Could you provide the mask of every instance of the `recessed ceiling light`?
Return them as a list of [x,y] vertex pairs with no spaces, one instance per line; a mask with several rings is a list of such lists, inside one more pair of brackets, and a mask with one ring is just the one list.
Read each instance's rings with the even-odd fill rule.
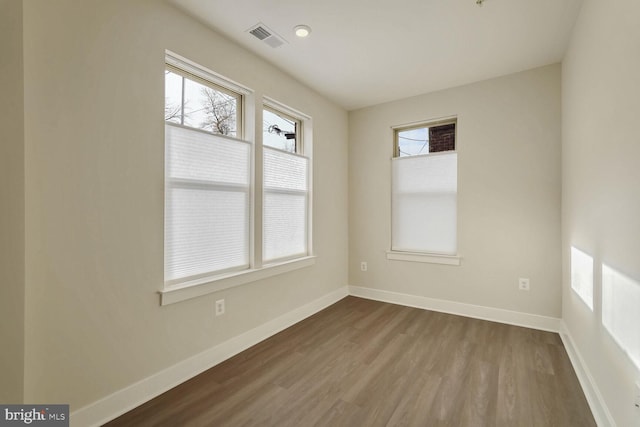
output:
[[294,27],[294,31],[296,36],[302,38],[306,37],[311,33],[311,29],[309,26],[305,25],[298,25]]

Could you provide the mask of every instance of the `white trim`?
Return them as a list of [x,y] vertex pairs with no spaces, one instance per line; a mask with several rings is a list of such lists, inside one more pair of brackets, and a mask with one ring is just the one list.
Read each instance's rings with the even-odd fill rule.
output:
[[[295,142],[298,144],[296,153],[292,153],[281,150],[274,147],[265,146],[263,140],[260,148],[262,150],[267,149],[271,149],[284,152],[302,157],[308,159],[307,172],[307,212],[306,225],[307,253],[313,256],[313,151],[313,122],[312,117],[300,111],[290,107],[268,96],[263,95],[262,99],[263,111],[265,107],[289,116],[292,118],[301,122],[301,127],[300,140]],[[265,191],[264,186],[262,186],[263,195]]]
[[403,124],[389,126],[393,130],[409,130],[413,128],[428,127],[442,125],[451,123],[455,123],[457,128],[457,123],[458,115],[453,115],[451,116],[444,116],[444,117],[427,120],[416,121]]
[[461,258],[457,256],[426,253],[404,252],[396,251],[387,251],[386,256],[388,260],[393,260],[415,262],[429,263],[451,265],[459,266],[461,263]]
[[267,96],[263,96],[263,106],[276,110],[295,119],[303,121],[311,120],[311,117],[278,101],[272,98]]
[[248,95],[253,93],[253,90],[222,75],[171,51],[165,49],[165,63],[173,66],[224,88],[241,94],[242,95]]
[[115,418],[212,367],[228,359],[254,345],[303,320],[348,296],[347,287],[341,287],[309,303],[207,350],[182,361],[168,368],[129,386],[71,413],[71,425],[78,426],[96,426],[101,425]]
[[519,312],[491,307],[481,306],[451,301],[394,292],[370,288],[349,286],[349,294],[354,296],[384,302],[463,316],[502,323],[558,333],[560,329],[561,319],[533,314]]
[[575,372],[589,405],[597,425],[600,427],[615,427],[616,424],[612,416],[596,383],[575,343],[571,334],[564,321],[561,321],[560,336]]
[[309,266],[315,264],[315,256],[307,256],[295,259],[275,264],[265,265],[260,268],[240,271],[212,277],[207,277],[198,279],[183,283],[179,285],[170,286],[160,291],[160,304],[164,306],[211,293],[263,279]]
[[454,149],[454,150],[441,151],[435,152],[431,152],[420,154],[409,155],[403,156],[395,156],[391,158],[391,161],[410,161],[411,159],[427,157],[431,157],[444,156],[454,154],[458,155],[458,151]]

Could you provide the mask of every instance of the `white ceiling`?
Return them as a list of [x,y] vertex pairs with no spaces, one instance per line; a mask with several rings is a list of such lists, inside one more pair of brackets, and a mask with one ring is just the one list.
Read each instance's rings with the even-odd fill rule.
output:
[[[180,8],[216,30],[261,56],[349,110],[482,80],[557,62],[562,59],[582,0],[486,0],[481,8],[474,0],[171,0]],[[261,22],[289,42],[275,49],[260,41],[245,30]],[[293,27],[299,24],[309,25],[313,31],[307,39],[294,37]]]

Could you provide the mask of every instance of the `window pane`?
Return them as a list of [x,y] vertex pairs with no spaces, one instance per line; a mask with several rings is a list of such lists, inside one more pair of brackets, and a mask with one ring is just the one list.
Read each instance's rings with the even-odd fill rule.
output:
[[446,125],[433,126],[429,128],[429,153],[455,150],[455,123],[445,124]]
[[182,105],[181,107],[182,99],[182,76],[181,76],[170,71],[165,71],[165,120],[176,123],[181,123]]
[[263,109],[263,145],[272,147],[289,152],[296,152],[297,146],[297,140],[298,122],[290,118],[275,113],[270,110]]
[[455,150],[455,122],[441,125],[397,131],[397,137],[398,151],[397,156],[400,157]]
[[399,157],[408,156],[428,153],[429,148],[428,131],[428,127],[408,130],[398,132],[398,139]]
[[237,101],[236,97],[189,79],[185,79],[185,110],[184,125],[207,130],[214,133],[230,136],[237,136],[236,128],[237,126]]

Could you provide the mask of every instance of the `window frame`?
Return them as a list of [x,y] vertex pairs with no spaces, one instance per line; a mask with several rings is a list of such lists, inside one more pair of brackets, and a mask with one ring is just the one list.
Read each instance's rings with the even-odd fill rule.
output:
[[[181,69],[174,65],[166,63],[165,70],[183,77],[182,86],[181,118],[180,123],[168,121],[170,123],[182,126],[187,128],[199,130],[213,134],[239,140],[244,140],[244,102],[245,94],[228,88],[185,70]],[[192,126],[184,124],[184,112],[185,102],[184,98],[185,88],[185,78],[194,82],[236,99],[236,135],[229,135],[217,133],[204,128]]]
[[[164,119],[165,128],[168,126],[186,129],[190,132],[202,133],[229,140],[242,144],[249,144],[248,186],[240,192],[240,187],[234,191],[244,193],[247,203],[247,254],[247,262],[241,265],[170,279],[166,278],[167,252],[166,227],[163,236],[165,260],[163,264],[165,269],[164,286],[165,290],[192,284],[211,278],[244,271],[252,266],[253,240],[252,232],[254,225],[253,213],[255,201],[253,195],[254,191],[253,168],[253,142],[241,137],[247,134],[246,130],[244,110],[247,97],[252,93],[249,89],[180,57],[174,55],[167,52],[165,58],[165,72],[169,71],[182,77],[181,106],[180,123]],[[236,125],[235,136],[213,132],[207,129],[184,124],[185,95],[185,78],[232,97],[236,100]],[[168,178],[166,168],[164,174],[164,183],[165,187],[164,198],[164,216],[166,221],[167,212],[168,188],[174,188],[204,189],[211,190],[227,189],[229,184],[213,182],[202,182],[198,180]],[[165,141],[165,157],[167,146]]]
[[[459,154],[458,145],[458,116],[449,116],[441,118],[421,121],[391,126],[393,134],[393,143],[392,160],[398,158],[405,158],[429,156],[436,156],[449,153],[454,153]],[[449,124],[455,124],[455,141],[454,150],[450,150],[437,152],[402,156],[400,155],[399,138],[399,133],[404,131],[446,125]],[[458,208],[456,203],[456,254],[446,254],[433,251],[405,251],[393,249],[393,222],[391,221],[389,225],[389,250],[385,251],[387,260],[441,264],[455,266],[461,265],[461,259],[458,242]],[[392,182],[390,197],[390,220],[394,217],[392,200],[393,194],[393,184]],[[458,196],[458,190],[456,187],[456,201]]]
[[[213,86],[222,92],[233,96],[237,94],[240,96],[240,101],[237,105],[237,119],[242,125],[237,127],[239,131],[236,136],[222,135],[226,137],[239,139],[254,143],[253,132],[253,123],[250,119],[249,109],[255,98],[253,90],[237,82],[172,52],[167,50],[165,53],[165,70],[169,68],[177,70],[179,74],[209,86]],[[190,126],[186,126],[190,128],[199,129]]]
[[[164,70],[169,70],[183,76],[205,84],[225,93],[239,93],[242,101],[237,104],[237,123],[242,123],[237,128],[236,136],[223,135],[206,130],[163,120],[163,125],[168,122],[173,126],[183,127],[212,134],[220,137],[243,141],[250,144],[249,211],[249,267],[241,270],[221,271],[190,277],[191,280],[177,280],[165,281],[163,288],[159,291],[160,305],[167,305],[296,270],[314,265],[312,233],[313,191],[312,121],[311,117],[265,96],[259,101],[253,90],[170,51],[166,50]],[[307,251],[305,255],[284,259],[273,260],[268,264],[264,264],[262,255],[263,237],[262,233],[264,221],[262,217],[263,205],[263,185],[262,114],[260,107],[267,106],[300,121],[300,126],[295,131],[300,136],[296,140],[296,154],[308,157],[307,231]]]
[[[408,131],[418,129],[436,127],[450,124],[454,124],[455,128],[455,146],[454,150],[442,151],[444,152],[453,151],[457,152],[457,148],[458,138],[457,134],[458,130],[457,121],[457,117],[451,117],[443,119],[437,119],[432,121],[412,123],[407,125],[403,125],[393,126],[394,138],[393,157],[410,157],[415,155],[402,156],[400,155],[399,132]],[[431,153],[427,152],[428,153],[416,154],[419,155],[426,155]]]
[[[291,155],[299,157],[306,158],[308,163],[307,173],[306,209],[305,228],[306,234],[305,238],[306,244],[306,252],[269,260],[265,260],[264,253],[264,247],[265,241],[263,232],[261,235],[262,240],[261,247],[261,263],[265,266],[270,266],[293,261],[307,257],[313,257],[313,243],[312,234],[313,222],[312,218],[313,206],[313,167],[312,144],[312,121],[311,117],[282,103],[268,96],[264,96],[262,102],[262,108],[292,120],[298,123],[296,127],[296,151],[292,152],[274,147],[262,144],[261,151],[261,155],[264,160],[263,149],[276,150]],[[264,200],[265,190],[263,182],[259,182],[262,193],[262,200]],[[261,207],[263,219],[260,226],[264,226],[264,202]],[[300,194],[300,191],[284,191],[284,193],[296,194]]]

